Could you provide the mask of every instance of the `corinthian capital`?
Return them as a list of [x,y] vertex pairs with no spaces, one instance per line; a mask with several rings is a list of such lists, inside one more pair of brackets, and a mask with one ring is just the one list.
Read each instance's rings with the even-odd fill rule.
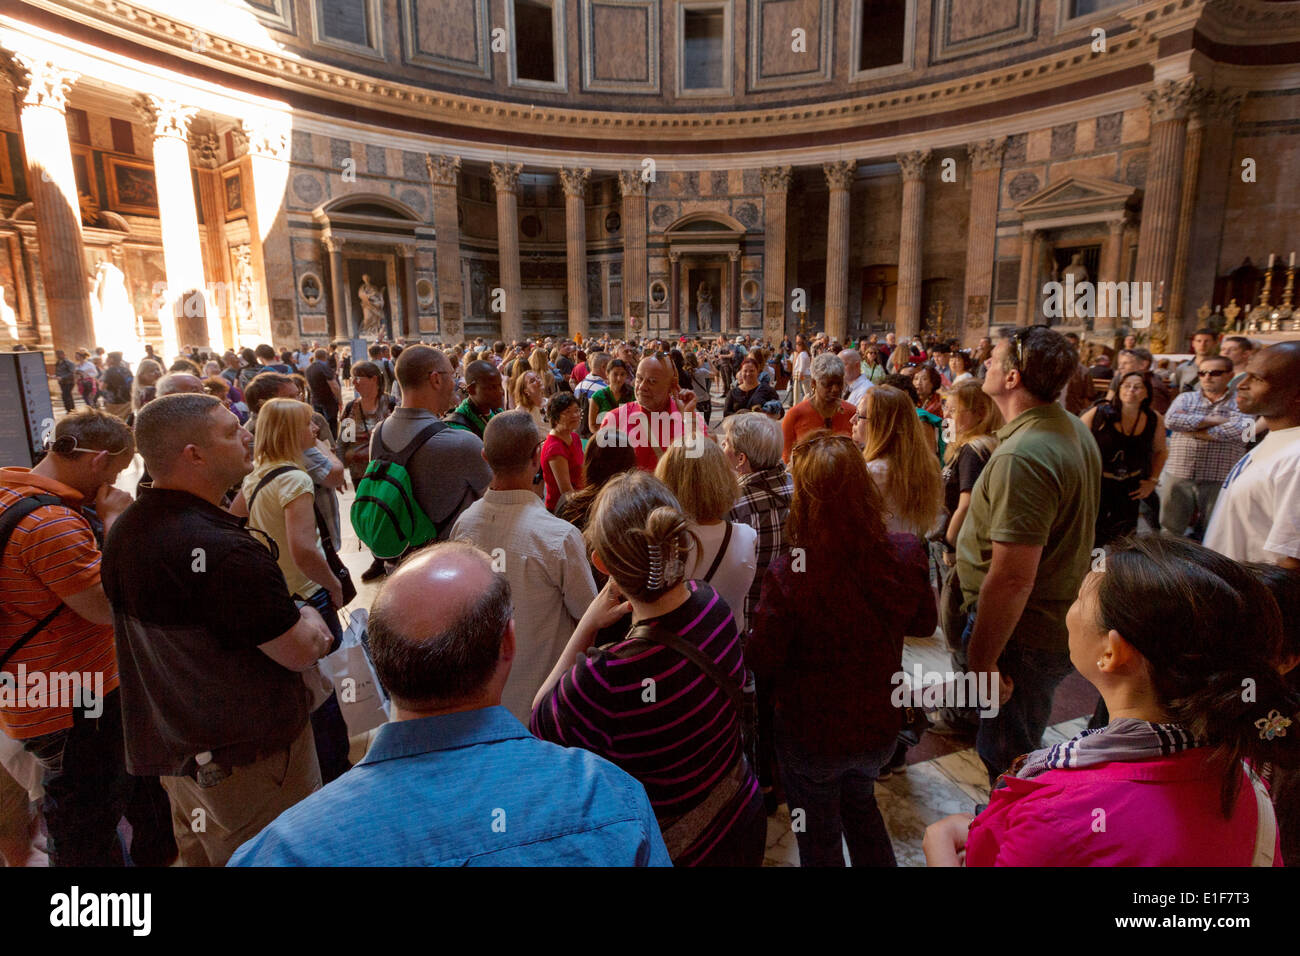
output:
[[775,167],[763,167],[760,171],[760,181],[764,192],[785,192],[789,190],[792,179],[792,166],[777,166]]
[[898,154],[896,158],[901,168],[904,182],[923,180],[926,167],[932,155],[931,150],[927,149]]
[[215,168],[220,162],[219,139],[211,133],[203,133],[192,136],[190,142],[190,148],[192,159],[195,165],[201,168]]
[[20,97],[23,107],[32,106],[48,107],[63,113],[66,109],[68,95],[72,86],[80,76],[76,71],[69,70],[50,60],[27,54],[0,50],[0,73],[4,74]]
[[151,94],[142,94],[135,99],[135,105],[145,122],[152,125],[155,138],[168,137],[187,139],[189,124],[198,112],[198,108],[185,105],[178,101]]
[[619,172],[618,178],[621,194],[624,198],[632,196],[645,196],[647,191],[648,183],[644,178],[640,170],[625,170]]
[[425,160],[427,169],[432,183],[436,185],[456,187],[458,180],[458,176],[461,166],[461,157],[457,155],[435,154],[426,154]]
[[516,192],[518,184],[518,179],[523,167],[523,163],[503,163],[491,162],[490,167],[490,172],[495,188],[499,192]]
[[562,168],[559,173],[565,195],[569,197],[585,198],[585,188],[591,173],[591,168]]
[[973,173],[1000,169],[1006,140],[1004,136],[970,144],[967,149]]
[[1204,89],[1198,86],[1196,77],[1188,77],[1182,80],[1162,82],[1145,94],[1151,122],[1156,123],[1187,118],[1190,109],[1196,105],[1204,94]]
[[822,164],[828,185],[832,189],[849,189],[856,171],[856,161],[846,160]]
[[236,138],[237,143],[246,143],[247,152],[252,156],[286,161],[289,157],[289,139],[286,132],[267,121],[243,119],[239,131],[241,135]]

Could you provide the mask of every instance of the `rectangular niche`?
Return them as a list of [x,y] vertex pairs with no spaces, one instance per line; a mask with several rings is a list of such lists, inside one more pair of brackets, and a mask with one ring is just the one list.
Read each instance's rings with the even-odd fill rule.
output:
[[490,32],[487,0],[404,0],[400,3],[406,59],[408,63],[480,78],[491,78],[489,51]]
[[509,82],[511,86],[558,92],[567,91],[566,54],[566,9],[564,0],[506,0],[507,34],[509,38]]
[[243,5],[250,9],[263,24],[285,32],[293,33],[293,0],[243,0]]
[[1032,39],[1035,34],[1035,2],[1029,0],[935,0],[932,62],[940,62],[985,52]]
[[750,90],[780,89],[824,82],[831,78],[831,53],[830,42],[834,19],[833,0],[750,0],[749,25],[749,60],[748,81]]
[[850,29],[851,43],[849,76],[851,81],[875,80],[907,72],[913,68],[915,44],[916,0],[851,0],[852,10]]
[[731,3],[720,3],[707,0],[681,0],[677,5],[677,96],[732,96],[733,33]]
[[629,93],[658,93],[660,89],[660,17],[659,0],[582,0],[580,33],[582,51],[583,89],[591,91]]
[[313,0],[312,11],[314,42],[320,45],[383,60],[382,45],[382,30],[380,22],[380,0]]

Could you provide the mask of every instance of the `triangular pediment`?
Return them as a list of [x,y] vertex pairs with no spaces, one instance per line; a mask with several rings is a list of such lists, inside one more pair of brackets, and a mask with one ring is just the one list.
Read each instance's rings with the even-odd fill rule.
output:
[[1035,218],[1075,213],[1090,210],[1121,208],[1131,203],[1135,205],[1142,192],[1129,184],[1088,177],[1072,176],[1049,186],[1022,201],[1016,208],[1023,218]]

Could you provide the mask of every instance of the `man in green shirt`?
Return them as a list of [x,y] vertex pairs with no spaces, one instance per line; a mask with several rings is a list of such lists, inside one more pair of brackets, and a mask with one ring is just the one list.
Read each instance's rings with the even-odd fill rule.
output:
[[484,360],[476,360],[468,365],[466,371],[466,390],[469,396],[444,418],[451,427],[471,432],[481,440],[488,422],[501,411],[504,403],[504,388],[501,374],[491,362]]
[[993,781],[1018,756],[1038,748],[1048,720],[1055,689],[1071,669],[1065,616],[1092,564],[1092,545],[1100,491],[1101,456],[1088,428],[1054,401],[1079,363],[1077,353],[1063,336],[1043,326],[1018,330],[998,343],[990,360],[982,389],[995,401],[1007,424],[997,432],[1000,443],[972,489],[970,509],[959,534],[957,567],[965,609],[971,612],[965,647],[969,671],[1000,675],[1001,704],[995,716],[981,717],[976,747]]

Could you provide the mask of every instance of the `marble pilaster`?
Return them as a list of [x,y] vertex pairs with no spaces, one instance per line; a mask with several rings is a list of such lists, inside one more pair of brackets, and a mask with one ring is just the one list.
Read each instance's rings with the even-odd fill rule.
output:
[[409,337],[419,337],[419,307],[417,290],[416,261],[416,248],[414,244],[404,244],[397,247],[401,259],[404,284],[404,314],[405,334]]
[[[1108,222],[1108,236],[1104,245],[1099,266],[1099,282],[1104,283],[1113,282],[1117,283],[1121,280],[1122,258],[1126,220],[1122,218]],[[1094,326],[1094,330],[1099,333],[1109,332],[1116,329],[1118,316],[1110,314],[1108,296],[1098,296]]]
[[1020,292],[1018,297],[1016,325],[1021,328],[1036,322],[1037,304],[1039,300],[1038,274],[1042,256],[1042,237],[1040,231],[1032,227],[1026,226],[1021,236]]
[[963,339],[966,345],[974,345],[987,331],[991,317],[992,290],[1000,177],[1005,138],[1001,137],[969,145],[971,188],[965,284],[965,302],[963,320]]
[[566,251],[568,306],[568,337],[573,338],[580,334],[586,339],[588,333],[589,323],[587,295],[587,250],[585,224],[585,198],[586,186],[591,172],[590,168],[562,168],[559,173],[565,197]]
[[823,169],[830,190],[828,220],[825,308],[824,329],[829,338],[843,343],[847,334],[848,302],[848,263],[850,251],[850,188],[856,172],[856,162],[851,160],[823,164]]
[[349,340],[358,336],[357,330],[353,327],[343,255],[345,244],[344,239],[329,235],[323,241],[329,257],[332,295],[331,310],[333,317],[332,331],[335,340]]
[[895,331],[900,343],[919,333],[921,325],[922,261],[923,226],[924,222],[925,170],[931,155],[930,149],[901,154],[897,157],[902,173],[903,185],[898,272],[897,310]]
[[460,237],[458,203],[458,178],[462,159],[457,155],[429,155],[425,159],[431,182],[436,236],[435,256],[437,275],[437,296],[440,330],[447,341],[456,341],[461,333],[464,310],[463,305],[460,260]]
[[786,255],[787,205],[793,170],[790,166],[763,168],[759,174],[764,194],[764,278],[763,301],[763,337],[772,342],[778,342],[784,333],[787,298],[785,282]]
[[523,167],[523,163],[503,163],[491,162],[490,169],[496,192],[500,280],[505,300],[505,309],[501,316],[501,338],[509,344],[523,338],[517,202],[518,179]]
[[625,313],[625,334],[630,337],[643,334],[648,317],[647,208],[647,183],[642,177],[640,170],[619,172],[619,185],[622,196],[623,262]]

